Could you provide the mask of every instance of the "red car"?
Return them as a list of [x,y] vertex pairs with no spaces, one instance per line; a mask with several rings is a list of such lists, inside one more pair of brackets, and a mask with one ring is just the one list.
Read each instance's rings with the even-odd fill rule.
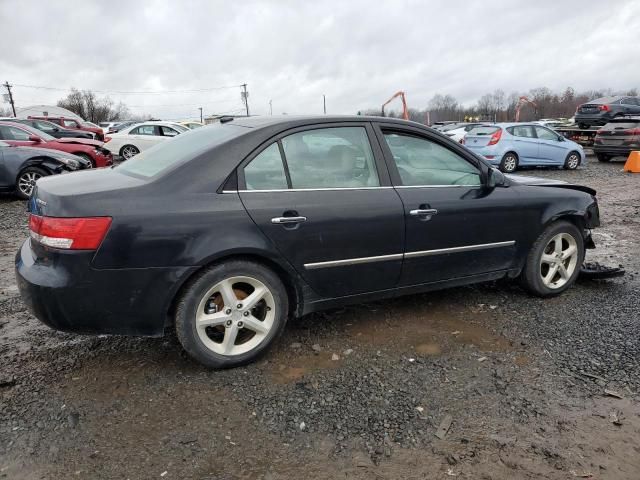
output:
[[57,139],[41,131],[24,124],[12,122],[0,122],[0,140],[10,145],[17,146],[26,146],[42,148],[48,148],[73,154],[83,158],[91,162],[92,167],[103,167],[113,165],[113,158],[111,153],[107,149],[103,148],[103,142],[95,140],[78,138],[65,138]]
[[93,127],[86,124],[75,119],[62,117],[38,116],[29,116],[28,119],[32,119],[45,120],[52,122],[59,125],[64,128],[75,130],[80,130],[90,132],[94,134],[97,140],[104,141],[104,133],[102,129],[98,127]]

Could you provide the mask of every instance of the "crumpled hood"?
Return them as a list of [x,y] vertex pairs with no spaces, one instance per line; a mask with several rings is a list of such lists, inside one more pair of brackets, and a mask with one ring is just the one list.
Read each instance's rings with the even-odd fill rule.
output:
[[90,145],[100,147],[104,144],[104,142],[91,139],[77,138],[59,138],[61,139],[56,139],[57,142],[64,143],[70,143]]
[[22,152],[27,152],[34,155],[40,155],[53,158],[64,158],[71,159],[77,162],[79,161],[79,158],[75,155],[60,150],[56,150],[47,148],[42,148],[27,146],[16,146],[11,148],[17,149]]
[[560,180],[536,177],[511,174],[506,174],[504,175],[512,184],[521,185],[525,185],[562,188],[577,190],[594,195],[596,194],[596,190],[586,186],[570,184],[570,183]]

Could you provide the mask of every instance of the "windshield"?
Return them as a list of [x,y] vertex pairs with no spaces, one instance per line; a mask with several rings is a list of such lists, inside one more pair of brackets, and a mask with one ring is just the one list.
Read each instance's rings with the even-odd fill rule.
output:
[[169,141],[160,143],[136,155],[115,168],[121,172],[149,178],[169,170],[173,167],[179,165],[216,146],[248,132],[249,129],[235,125],[218,124],[195,130],[190,130],[173,138]]

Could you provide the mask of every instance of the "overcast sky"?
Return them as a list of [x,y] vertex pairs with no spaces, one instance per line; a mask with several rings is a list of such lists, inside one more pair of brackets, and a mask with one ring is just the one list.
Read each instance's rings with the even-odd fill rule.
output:
[[[250,113],[268,114],[271,99],[274,114],[322,113],[322,95],[326,93],[328,113],[354,113],[361,109],[378,107],[396,91],[405,90],[410,107],[423,108],[435,93],[449,93],[465,104],[472,105],[481,95],[500,87],[507,93],[545,86],[560,90],[570,85],[579,90],[606,87],[621,89],[640,87],[640,63],[637,52],[640,23],[640,1],[611,0],[397,1],[348,0],[298,1],[118,1],[45,1],[1,0],[0,5],[3,45],[0,61],[1,80],[13,83],[17,107],[57,101],[71,86],[105,92],[112,100],[125,102],[132,112],[176,119],[199,116],[199,105],[208,113],[238,113],[242,107],[239,84],[248,83]],[[162,94],[121,94],[142,91],[166,91]],[[22,84],[60,89],[27,88]],[[197,92],[183,91],[231,87]]]

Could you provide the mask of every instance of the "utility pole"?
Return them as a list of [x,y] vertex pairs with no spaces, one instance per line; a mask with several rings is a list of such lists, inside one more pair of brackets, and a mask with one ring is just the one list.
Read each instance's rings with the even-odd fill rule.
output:
[[272,100],[269,100],[269,103],[270,115],[273,115],[272,104]]
[[241,85],[243,87],[243,91],[241,94],[243,100],[245,104],[246,110],[246,115],[248,118],[249,114],[248,95],[247,88],[247,84],[245,83]]
[[327,112],[326,109],[326,97],[324,93],[323,95],[323,108],[325,116]]
[[201,107],[199,107],[200,115],[200,119],[201,123],[205,123],[203,121],[203,108]]
[[13,98],[11,90],[11,86],[7,80],[4,85],[6,88],[8,93],[9,99],[9,103],[11,104],[13,115],[13,117],[16,117],[16,112]]

